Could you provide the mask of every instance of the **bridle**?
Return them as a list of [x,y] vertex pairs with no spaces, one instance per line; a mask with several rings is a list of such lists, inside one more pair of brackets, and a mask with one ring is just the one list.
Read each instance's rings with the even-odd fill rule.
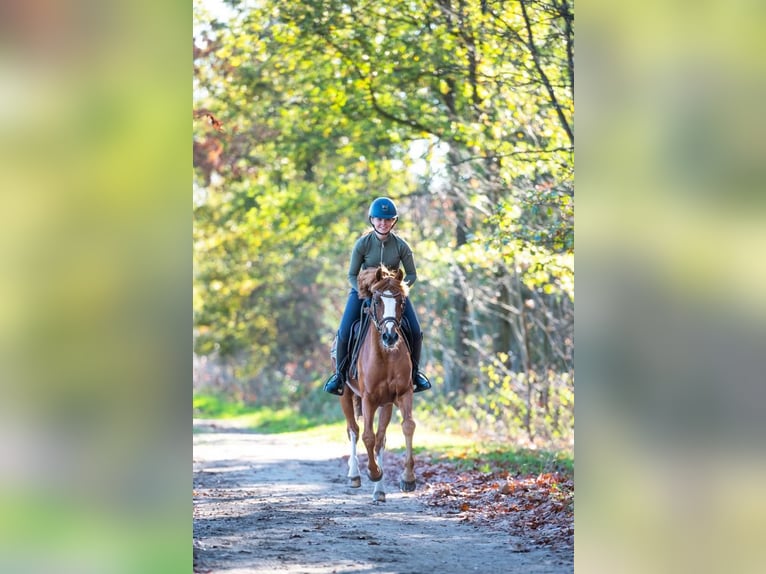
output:
[[397,303],[397,311],[401,305],[403,307],[403,296],[401,301],[398,299],[403,295],[401,293],[395,294],[386,294],[388,293],[374,290],[371,305],[371,313],[373,322],[379,334],[382,334],[385,328],[388,323],[393,323],[394,330],[400,329],[401,323],[401,318],[398,312],[392,317],[385,317],[381,320],[378,319],[377,306],[379,303],[380,299],[394,299]]

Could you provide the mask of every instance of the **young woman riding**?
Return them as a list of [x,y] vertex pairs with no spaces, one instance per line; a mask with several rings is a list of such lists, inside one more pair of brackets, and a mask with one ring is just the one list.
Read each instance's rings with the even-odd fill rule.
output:
[[[346,371],[345,363],[352,324],[359,317],[363,301],[359,299],[358,292],[357,276],[361,269],[383,265],[390,269],[395,270],[402,266],[405,273],[404,282],[411,286],[415,283],[417,276],[412,250],[406,241],[393,233],[393,229],[399,219],[395,203],[389,198],[381,197],[374,200],[369,207],[368,216],[372,229],[356,241],[351,254],[348,278],[351,287],[338,332],[336,351],[336,372],[325,382],[324,391],[337,395],[342,395],[345,383]],[[409,325],[411,333],[411,356],[413,367],[414,393],[432,388],[428,379],[418,368],[421,352],[423,336],[418,318],[409,297],[406,302],[403,314]]]

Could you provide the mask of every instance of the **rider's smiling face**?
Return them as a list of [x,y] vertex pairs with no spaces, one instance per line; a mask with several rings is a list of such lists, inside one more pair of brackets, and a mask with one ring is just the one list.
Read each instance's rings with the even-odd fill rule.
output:
[[372,217],[371,222],[375,231],[379,233],[384,235],[389,233],[394,224],[396,220],[393,218],[387,219],[389,218],[383,219],[385,218]]

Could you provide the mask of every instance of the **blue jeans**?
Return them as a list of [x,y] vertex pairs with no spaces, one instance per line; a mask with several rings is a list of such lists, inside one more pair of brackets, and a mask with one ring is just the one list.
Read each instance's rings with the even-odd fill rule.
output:
[[[349,293],[346,305],[340,325],[338,333],[339,344],[347,344],[350,337],[350,332],[353,322],[359,318],[363,301],[359,298],[357,290],[352,288]],[[420,324],[415,309],[408,297],[405,303],[403,314],[409,324],[413,340],[418,341],[422,336]]]

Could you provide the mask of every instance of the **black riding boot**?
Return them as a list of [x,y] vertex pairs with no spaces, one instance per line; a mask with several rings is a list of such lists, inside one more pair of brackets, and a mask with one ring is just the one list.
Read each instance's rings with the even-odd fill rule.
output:
[[345,383],[345,379],[344,374],[346,365],[345,365],[348,346],[347,341],[343,341],[339,339],[336,343],[336,373],[330,376],[326,382],[323,390],[328,393],[340,396],[342,396]]
[[419,366],[418,368],[421,353],[422,343],[422,334],[420,337],[412,341],[412,347],[411,356],[413,368],[413,377],[414,391],[415,393],[430,389],[431,387],[431,383],[425,375],[419,371]]

